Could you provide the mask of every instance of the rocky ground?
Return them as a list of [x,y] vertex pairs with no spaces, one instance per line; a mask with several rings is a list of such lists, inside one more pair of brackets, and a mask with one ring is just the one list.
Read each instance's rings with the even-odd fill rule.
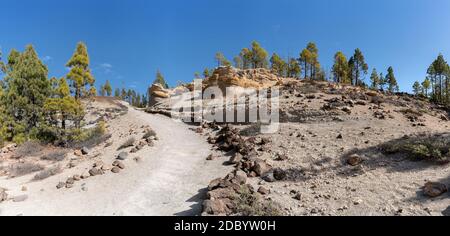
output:
[[[237,171],[223,179],[213,181],[210,186],[209,200],[205,202],[205,214],[248,214],[239,210],[239,203],[232,199],[240,198],[242,191],[234,185],[242,179],[243,171],[248,178],[242,184],[266,205],[276,205],[283,215],[447,215],[450,202],[447,187],[450,183],[450,167],[447,163],[450,159],[450,133],[448,113],[428,103],[406,95],[387,95],[371,91],[364,91],[351,87],[340,87],[327,83],[316,83],[293,81],[287,81],[282,87],[282,93],[280,99],[282,118],[281,128],[278,133],[267,135],[260,134],[258,125],[230,125],[217,131],[210,131],[208,140],[232,157],[228,164],[235,166]],[[444,155],[441,160],[417,160],[405,153],[386,153],[383,149],[408,140],[413,143],[417,140],[431,140],[425,137],[431,137],[439,143]]]

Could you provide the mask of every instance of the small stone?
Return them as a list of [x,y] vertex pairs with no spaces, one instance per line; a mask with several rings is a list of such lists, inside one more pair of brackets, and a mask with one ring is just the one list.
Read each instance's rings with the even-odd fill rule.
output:
[[261,186],[260,188],[259,186],[258,193],[259,193],[263,195],[266,195],[270,193],[270,190],[265,188],[266,187]]
[[91,168],[93,169],[89,170],[89,174],[92,176],[96,176],[104,174],[103,173],[100,169],[96,168]]
[[81,180],[81,176],[79,175],[74,175],[73,178],[75,181],[80,181]]
[[279,181],[283,180],[287,177],[287,173],[283,170],[281,168],[277,168],[273,171],[273,175],[275,179]]
[[262,177],[263,180],[270,183],[275,182],[276,182],[276,180],[274,176],[273,172],[269,172],[271,173],[268,173]]
[[128,157],[128,153],[124,152],[122,152],[118,155],[117,159],[119,160],[123,160],[122,161],[127,159]]
[[66,184],[71,184],[72,186],[75,182],[76,181],[72,178],[68,178],[66,181]]
[[120,172],[122,170],[118,167],[116,166],[112,168],[111,171],[112,173],[116,173],[116,174]]
[[112,165],[113,167],[117,167],[121,169],[125,169],[125,166],[122,162],[118,161],[114,161]]
[[84,155],[90,154],[89,153],[89,149],[87,147],[83,147],[81,150],[81,154]]
[[243,171],[240,170],[236,172],[234,179],[236,180],[237,184],[242,185],[246,183],[247,181],[247,174]]
[[1,188],[0,189],[0,203],[7,200],[8,196],[8,194],[7,194],[5,189]]
[[355,205],[361,205],[363,202],[363,200],[359,199],[357,200],[356,200],[352,203]]
[[343,139],[343,135],[341,134],[340,133],[337,137],[337,139]]
[[28,195],[21,195],[17,196],[13,198],[13,202],[22,202],[27,200],[28,199]]
[[65,188],[66,187],[68,189],[73,188],[74,185],[72,184],[66,184]]
[[238,153],[237,153],[231,157],[229,163],[232,164],[237,164],[241,162],[243,158],[242,154]]
[[296,193],[296,195],[294,197],[295,200],[301,201],[302,199],[302,194],[300,193]]
[[362,163],[363,161],[363,160],[359,155],[355,154],[351,155],[347,160],[347,164],[348,164],[352,166],[356,166]]
[[74,153],[75,156],[79,156],[78,157],[83,155],[81,151],[82,150],[75,150]]
[[211,161],[215,159],[215,156],[212,154],[210,154],[206,159],[206,160]]
[[66,184],[63,182],[59,182],[56,187],[57,189],[61,189],[61,188],[65,187]]
[[27,187],[26,186],[22,186],[21,192],[22,191],[24,192],[27,191]]
[[426,183],[423,189],[425,195],[429,197],[434,198],[440,196],[448,191],[448,189],[446,185],[441,183],[433,182],[430,182]]

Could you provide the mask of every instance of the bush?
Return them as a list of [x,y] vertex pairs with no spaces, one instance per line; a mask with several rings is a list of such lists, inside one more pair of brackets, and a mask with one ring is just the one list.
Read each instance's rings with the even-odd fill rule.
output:
[[143,137],[143,139],[147,139],[153,136],[156,137],[157,135],[155,131],[151,129],[147,130]]
[[33,181],[37,181],[46,179],[52,176],[62,173],[62,168],[58,165],[59,166],[52,167],[44,170],[38,173],[34,176]]
[[67,135],[68,141],[68,146],[73,148],[92,147],[96,146],[106,141],[113,136],[110,134],[106,134],[106,124],[102,121],[97,124],[97,126],[91,129],[74,129],[70,131]]
[[128,139],[117,149],[118,151],[126,148],[134,146],[135,141],[136,141],[134,137],[132,137]]
[[65,159],[67,152],[68,151],[62,150],[55,150],[57,151],[53,151],[44,155],[40,158],[41,160],[52,161],[57,161],[55,162],[63,161]]
[[27,162],[25,163],[18,163],[10,165],[8,171],[10,173],[9,176],[13,178],[14,177],[19,177],[23,176],[36,172],[40,171],[44,169],[44,167],[38,164]]
[[33,141],[29,141],[20,145],[16,151],[15,155],[19,157],[34,156],[38,155],[44,150],[44,146],[38,142]]
[[418,160],[428,160],[442,162],[448,162],[450,159],[450,134],[445,134],[443,135],[436,135],[432,136],[428,135],[424,135],[412,138],[408,138],[394,141],[386,144],[382,146],[383,152],[387,154],[398,154],[396,153],[404,154],[413,159]]
[[240,191],[234,202],[236,206],[236,210],[239,215],[246,216],[281,216],[282,212],[278,206],[276,206],[274,202],[267,200],[262,200],[257,194],[252,194],[248,186],[243,186]]

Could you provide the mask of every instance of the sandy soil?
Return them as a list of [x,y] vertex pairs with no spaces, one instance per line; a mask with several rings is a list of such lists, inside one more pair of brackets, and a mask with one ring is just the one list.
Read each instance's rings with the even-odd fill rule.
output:
[[[0,186],[7,189],[9,196],[13,197],[27,194],[28,198],[22,202],[7,201],[0,204],[0,215],[164,215],[196,215],[201,213],[201,205],[206,187],[211,179],[221,177],[227,174],[231,169],[222,165],[223,160],[207,161],[206,157],[210,154],[210,147],[204,139],[190,130],[188,125],[174,122],[170,119],[159,115],[152,115],[130,108],[128,114],[113,120],[109,123],[109,129],[113,135],[113,145],[107,148],[99,147],[91,150],[89,155],[91,159],[80,162],[75,168],[67,169],[63,173],[38,182],[29,182],[33,175],[10,179],[3,176],[0,180]],[[131,154],[125,162],[126,168],[118,174],[108,172],[104,175],[89,178],[75,183],[74,188],[57,190],[55,186],[60,182],[64,182],[67,178],[76,174],[86,173],[96,161],[101,160],[105,163],[112,163],[119,152],[116,150],[130,135],[138,137],[143,135],[139,129],[148,124],[157,134],[159,139],[153,147],[147,147],[135,154]],[[67,159],[77,159],[74,155],[70,154]],[[25,185],[26,191],[22,189]]]

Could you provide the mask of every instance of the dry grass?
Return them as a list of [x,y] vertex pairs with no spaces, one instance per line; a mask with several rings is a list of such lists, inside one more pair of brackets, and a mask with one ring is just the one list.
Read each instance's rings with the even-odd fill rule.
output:
[[43,180],[55,175],[62,173],[62,168],[58,165],[59,166],[52,167],[44,170],[38,173],[34,176],[33,181],[38,181]]
[[38,164],[29,162],[24,162],[26,163],[18,163],[10,165],[8,169],[9,175],[11,178],[24,176],[35,172],[41,171],[45,168],[44,167]]
[[143,139],[147,139],[153,136],[156,137],[157,135],[155,131],[151,129],[147,130],[143,137]]
[[423,135],[415,137],[400,139],[402,140],[395,140],[383,145],[382,148],[383,152],[387,154],[403,154],[412,159],[419,160],[427,160],[440,162],[446,162],[450,161],[450,134],[443,134],[439,135]]
[[282,216],[283,214],[279,207],[273,202],[268,200],[263,200],[257,195],[252,193],[247,186],[243,186],[240,191],[238,195],[234,201],[236,208],[237,214],[244,216]]
[[54,150],[44,155],[40,158],[41,160],[52,161],[57,162],[62,161],[66,158],[67,152],[66,150]]
[[126,148],[134,146],[134,144],[136,141],[134,137],[132,137],[128,139],[117,149],[118,151]]
[[16,151],[15,156],[20,157],[36,156],[41,154],[41,153],[45,148],[43,145],[37,142],[26,142],[21,145],[20,145]]

